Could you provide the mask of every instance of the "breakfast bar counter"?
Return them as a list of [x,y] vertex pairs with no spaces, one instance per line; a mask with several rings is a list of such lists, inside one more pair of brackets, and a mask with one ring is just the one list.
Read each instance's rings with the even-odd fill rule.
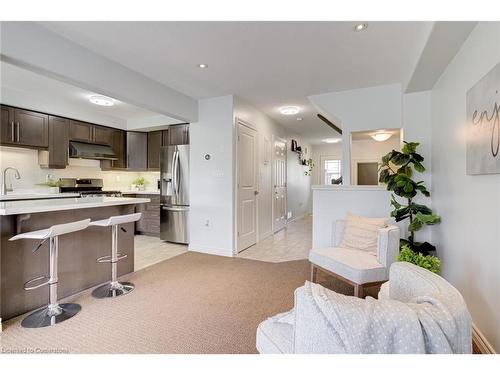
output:
[[[88,219],[95,221],[115,216],[134,213],[135,205],[149,202],[149,198],[91,197],[86,198],[73,198],[30,200],[6,202],[0,202],[0,228],[1,232],[0,247],[0,316],[3,321],[47,304],[48,296],[48,287],[27,291],[22,287],[26,281],[36,277],[48,274],[48,241],[34,254],[32,250],[37,243],[31,240],[8,241],[16,234],[49,228],[53,225]],[[59,240],[59,297],[64,298],[109,280],[110,274],[110,263],[96,263],[97,258],[111,254],[111,229],[107,227],[98,227],[92,226],[84,230],[61,236]],[[118,247],[120,253],[127,254],[127,258],[118,263],[118,275],[123,275],[134,271],[134,222],[122,225],[123,230],[119,231]]]

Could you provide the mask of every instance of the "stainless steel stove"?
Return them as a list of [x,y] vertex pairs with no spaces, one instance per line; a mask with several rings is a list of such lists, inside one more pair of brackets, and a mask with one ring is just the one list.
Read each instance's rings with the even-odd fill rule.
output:
[[83,197],[99,197],[103,196],[110,197],[121,197],[122,195],[120,191],[110,191],[102,190],[103,184],[103,179],[83,178],[63,178],[59,180],[62,181],[61,192],[65,192],[78,193]]

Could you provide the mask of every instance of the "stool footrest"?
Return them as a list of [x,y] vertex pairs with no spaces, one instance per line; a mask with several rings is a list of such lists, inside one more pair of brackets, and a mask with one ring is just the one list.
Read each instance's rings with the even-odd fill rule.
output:
[[[96,261],[98,263],[108,263],[112,262],[112,258],[111,255],[107,255],[97,258]],[[127,258],[128,255],[126,254],[122,254],[118,253],[117,256],[117,261]]]
[[[50,278],[47,276],[42,276],[31,279],[25,283],[24,284],[24,289],[28,291],[29,290],[33,290],[38,288],[49,284]],[[29,285],[40,280],[45,280],[44,282],[31,286]]]

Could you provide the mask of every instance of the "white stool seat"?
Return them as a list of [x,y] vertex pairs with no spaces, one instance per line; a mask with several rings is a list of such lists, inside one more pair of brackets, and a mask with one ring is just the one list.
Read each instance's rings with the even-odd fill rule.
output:
[[100,226],[104,227],[123,224],[137,221],[141,218],[142,214],[143,213],[136,213],[132,214],[116,216],[113,216],[106,219],[95,221],[93,221],[88,225],[93,226]]
[[15,236],[9,239],[11,241],[22,239],[38,239],[40,240],[82,230],[88,227],[91,219],[86,219],[80,221],[74,222],[55,225],[49,228],[30,232],[22,233]]

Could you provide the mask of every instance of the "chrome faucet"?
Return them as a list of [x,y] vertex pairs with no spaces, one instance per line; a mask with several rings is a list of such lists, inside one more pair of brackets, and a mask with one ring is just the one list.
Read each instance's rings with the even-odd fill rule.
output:
[[15,177],[18,181],[21,177],[18,170],[16,168],[12,167],[6,167],[3,172],[3,180],[2,184],[1,195],[4,195],[8,193],[6,192],[11,192],[13,191],[12,187],[12,183],[8,186],[7,187],[6,176],[8,170],[13,170],[15,173]]

